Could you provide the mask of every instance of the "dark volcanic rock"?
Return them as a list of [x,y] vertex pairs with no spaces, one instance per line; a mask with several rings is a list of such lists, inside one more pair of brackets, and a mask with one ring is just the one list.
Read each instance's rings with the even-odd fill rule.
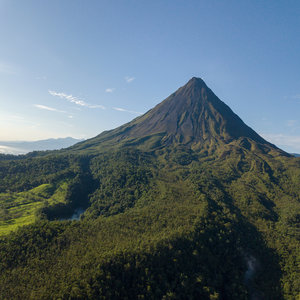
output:
[[250,128],[224,103],[208,88],[202,79],[194,77],[186,84],[135,122],[134,126],[127,132],[127,136],[138,137],[160,133],[165,133],[179,141],[184,143],[192,141],[202,141],[214,137],[222,138],[227,141],[241,137],[247,137],[262,143],[267,143],[264,139],[257,134]]
[[265,140],[249,127],[223,102],[210,90],[202,79],[193,77],[188,83],[180,88],[163,101],[143,115],[124,125],[112,130],[104,132],[96,137],[75,146],[74,149],[84,149],[94,147],[103,147],[107,146],[124,144],[139,145],[144,144],[144,147],[153,148],[159,145],[164,145],[173,143],[189,145],[195,148],[201,148],[205,144],[226,144],[239,139],[239,144],[250,151],[251,146],[264,152],[269,152],[270,149],[280,150]]

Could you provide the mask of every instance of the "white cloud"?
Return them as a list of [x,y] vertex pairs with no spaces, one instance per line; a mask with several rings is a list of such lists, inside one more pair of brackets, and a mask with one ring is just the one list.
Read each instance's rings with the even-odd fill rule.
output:
[[143,113],[139,112],[133,111],[117,107],[113,107],[114,110],[124,112],[128,112],[129,113],[141,115]]
[[99,108],[104,110],[105,108],[106,110],[105,106],[101,105],[89,105],[89,103],[87,107],[90,108]]
[[295,136],[280,134],[261,134],[262,137],[274,144],[278,145],[279,147],[291,149],[290,152],[300,152],[300,136]]
[[127,83],[130,83],[135,80],[135,77],[126,76],[125,79]]
[[38,104],[34,104],[33,106],[39,109],[51,111],[62,112],[64,112],[57,109],[47,106]]
[[104,109],[106,108],[102,105],[93,105],[89,104],[84,101],[77,98],[72,95],[64,94],[66,93],[57,92],[49,90],[50,91],[48,91],[50,95],[58,97],[62,99],[64,99],[72,103],[74,103],[77,105],[90,108],[99,108]]
[[82,100],[78,99],[75,97],[71,95],[68,95],[64,93],[61,93],[49,90],[49,93],[50,95],[59,97],[63,99],[65,99],[70,102],[74,103],[81,106],[87,106],[89,105]]
[[107,93],[111,93],[116,89],[114,88],[108,88],[104,91]]

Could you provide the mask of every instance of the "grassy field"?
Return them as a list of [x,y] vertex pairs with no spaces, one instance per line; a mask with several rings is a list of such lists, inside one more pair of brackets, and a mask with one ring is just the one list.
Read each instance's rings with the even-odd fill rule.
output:
[[65,198],[67,190],[68,185],[67,181],[58,185],[50,184],[43,184],[37,187],[27,191],[21,192],[16,192],[0,193],[0,236],[5,235],[14,230],[20,226],[27,225],[33,223],[36,219],[36,214],[37,210],[47,203],[52,204],[61,202],[65,202]]

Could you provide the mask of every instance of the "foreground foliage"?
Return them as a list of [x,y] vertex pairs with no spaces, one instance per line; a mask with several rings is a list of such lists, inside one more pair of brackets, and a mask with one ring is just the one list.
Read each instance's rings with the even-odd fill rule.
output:
[[[101,153],[97,155],[50,155],[27,159],[1,161],[1,205],[7,205],[8,196],[26,212],[25,198],[35,207],[35,218],[32,225],[22,227],[0,239],[0,294],[3,299],[47,299],[52,298],[75,299],[246,299],[255,295],[267,299],[295,299],[299,292],[299,250],[298,233],[300,192],[298,188],[300,177],[300,159],[270,155],[258,155],[236,145],[229,145],[218,151],[197,151],[180,146],[148,151],[142,151],[132,147]],[[79,206],[88,208],[80,221],[54,221],[71,214]],[[18,211],[10,212],[10,208],[6,208],[13,220]],[[34,167],[43,164],[44,169]]]

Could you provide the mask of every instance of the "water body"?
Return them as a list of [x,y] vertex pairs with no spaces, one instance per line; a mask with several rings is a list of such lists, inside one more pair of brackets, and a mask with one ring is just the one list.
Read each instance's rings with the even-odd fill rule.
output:
[[81,208],[77,208],[72,215],[72,216],[66,218],[62,218],[58,219],[61,221],[68,220],[80,220],[80,217],[83,212],[84,214],[85,209]]
[[256,270],[257,265],[257,261],[254,257],[250,255],[250,256],[246,258],[247,268],[246,273],[245,271],[244,279],[246,283],[246,284],[250,282],[248,281],[252,281],[253,278]]
[[262,300],[263,298],[262,293],[255,288],[253,282],[253,280],[255,276],[255,274],[259,266],[259,264],[257,260],[254,256],[250,255],[246,255],[245,258],[247,266],[247,269],[244,275],[244,280],[245,284],[248,288],[249,292],[250,300]]
[[24,154],[34,151],[55,150],[66,148],[73,145],[78,142],[82,141],[82,139],[74,139],[70,137],[65,138],[51,139],[50,139],[34,141],[0,141],[0,153],[3,154],[11,154],[15,155]]
[[80,220],[80,217],[82,213],[84,213],[85,210],[82,208],[79,208],[75,209],[75,210],[73,214],[70,218],[70,220]]
[[25,154],[29,151],[27,151],[23,149],[9,146],[1,145],[0,143],[0,154],[12,154],[14,155]]

